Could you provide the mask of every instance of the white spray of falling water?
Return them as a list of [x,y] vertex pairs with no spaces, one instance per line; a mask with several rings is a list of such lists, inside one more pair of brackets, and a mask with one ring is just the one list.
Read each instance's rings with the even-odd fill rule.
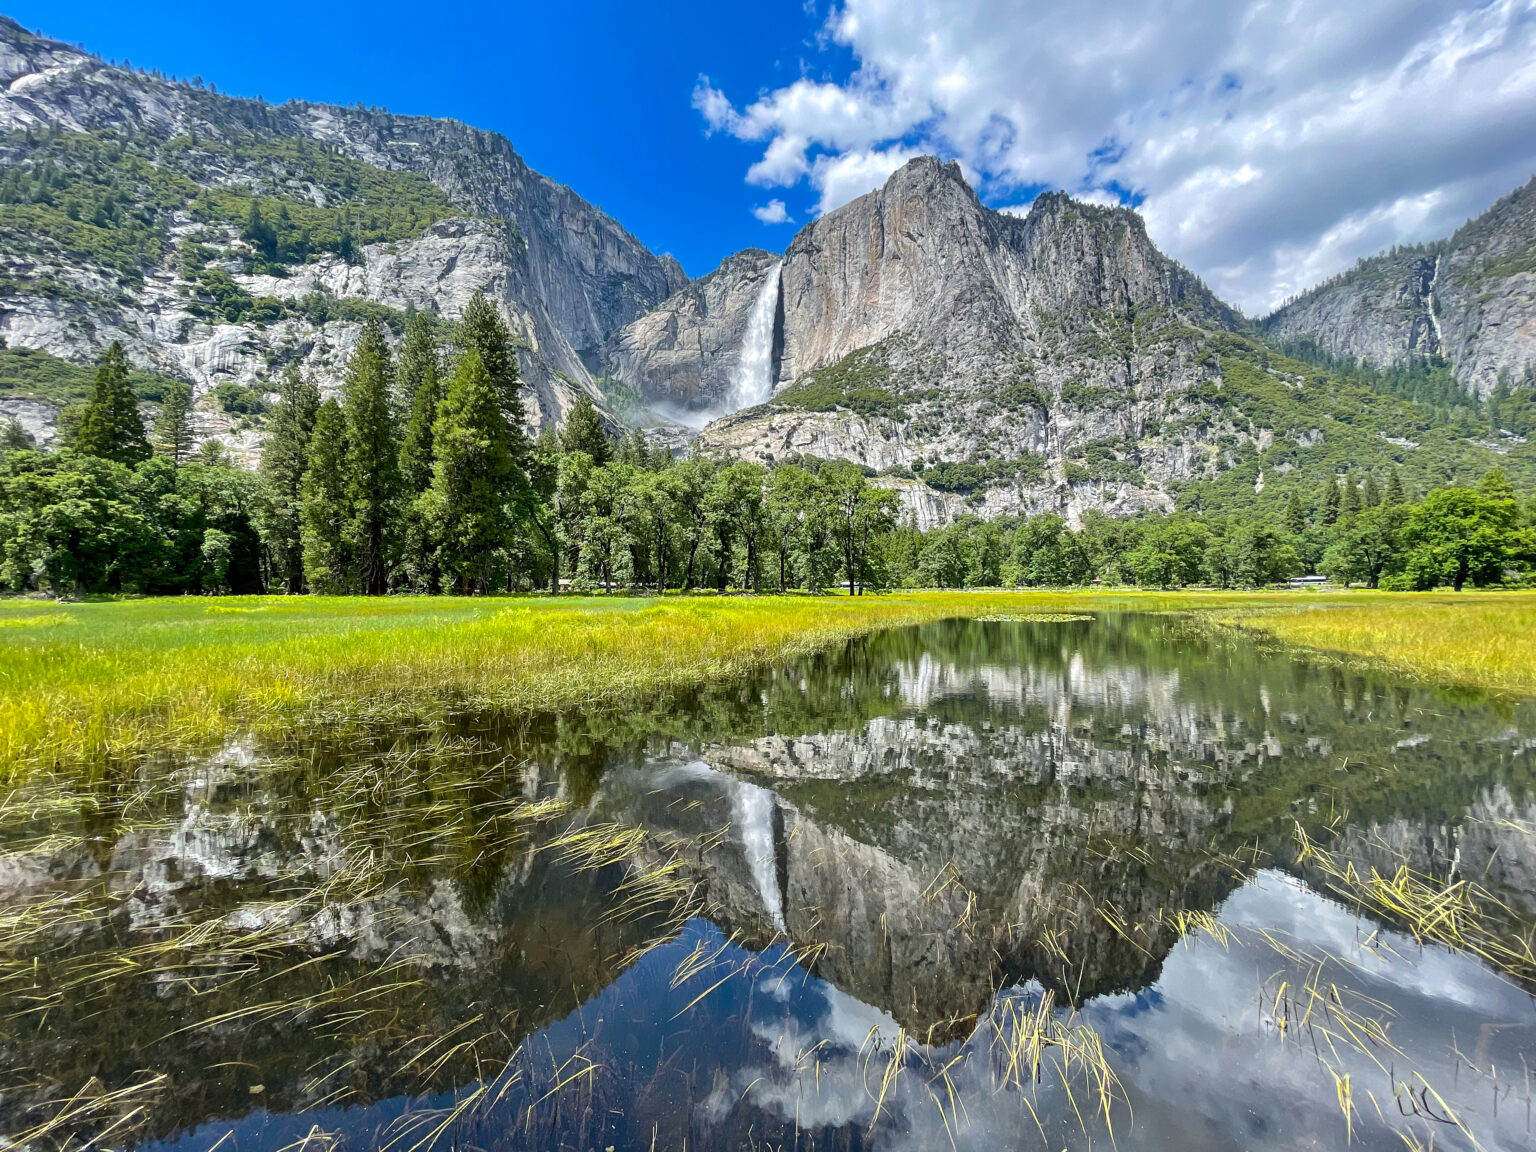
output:
[[749,317],[737,365],[731,381],[730,407],[732,411],[767,403],[773,396],[772,362],[773,344],[782,262],[778,262],[769,271],[763,281]]
[[769,790],[744,782],[736,782],[733,789],[733,817],[756,888],[772,923],[780,933],[786,932],[781,894],[777,878],[777,858],[773,832],[774,798]]

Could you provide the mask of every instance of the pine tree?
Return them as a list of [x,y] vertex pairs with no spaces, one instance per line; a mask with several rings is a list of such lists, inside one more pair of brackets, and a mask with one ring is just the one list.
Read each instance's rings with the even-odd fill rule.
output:
[[397,358],[397,387],[406,404],[406,424],[400,454],[400,467],[406,504],[401,530],[404,572],[411,587],[430,593],[440,592],[440,571],[430,524],[423,518],[421,496],[431,485],[434,465],[433,431],[446,381],[440,367],[440,354],[431,324],[424,315],[416,314],[410,318]]
[[1361,496],[1360,491],[1352,476],[1344,476],[1343,481],[1343,487],[1341,507],[1343,516],[1352,517],[1361,510]]
[[309,448],[320,403],[318,388],[304,379],[297,365],[290,365],[281,383],[278,402],[267,418],[268,437],[262,450],[261,471],[267,482],[268,498],[262,525],[275,572],[289,595],[303,592],[305,585],[302,504],[304,476],[308,466]]
[[0,430],[0,455],[10,452],[35,448],[35,442],[16,418],[12,418]]
[[347,510],[346,471],[348,459],[346,417],[335,399],[324,402],[317,412],[307,454],[307,467],[302,478],[300,507],[302,559],[305,577],[311,591],[324,594],[340,594],[350,591],[353,584],[346,540]]
[[1382,499],[1381,492],[1376,480],[1374,473],[1368,473],[1363,486],[1362,499],[1364,507],[1371,508],[1380,506]]
[[511,526],[505,501],[518,469],[512,456],[509,431],[496,390],[476,348],[470,347],[463,353],[440,409],[434,432],[436,456],[432,486],[423,500],[427,519],[433,524],[439,544],[442,569],[455,578],[462,594],[486,588],[492,554],[507,544]]
[[177,380],[166,387],[154,428],[153,444],[156,451],[170,459],[174,467],[179,469],[192,455],[194,438],[191,423],[191,414],[193,399],[191,386]]
[[135,396],[129,383],[126,356],[120,342],[114,341],[106,351],[98,368],[92,395],[83,410],[74,443],[77,452],[133,465],[147,458],[150,452]]
[[494,305],[480,291],[476,291],[466,307],[458,328],[458,343],[464,351],[472,348],[477,352],[490,379],[509,429],[514,460],[520,464],[526,457],[529,446],[524,424],[526,415],[521,393],[521,383],[517,358],[508,328]]
[[1401,506],[1406,501],[1399,471],[1394,468],[1389,475],[1384,498],[1385,505],[1391,507]]
[[1339,517],[1341,501],[1338,481],[1330,476],[1325,482],[1325,487],[1320,516],[1322,525],[1330,527],[1336,523]]
[[592,458],[594,465],[601,466],[613,458],[612,448],[598,412],[590,397],[582,393],[577,399],[571,410],[559,435],[560,447],[567,453],[579,451],[585,452]]
[[444,391],[437,344],[431,325],[424,315],[417,313],[408,323],[397,357],[397,384],[407,410],[406,424],[400,457],[400,468],[406,491],[413,495],[421,493],[431,484],[433,471],[433,427]]
[[1285,524],[1288,531],[1293,535],[1299,535],[1306,529],[1306,520],[1298,491],[1293,487],[1288,500],[1285,512]]
[[396,430],[391,407],[393,364],[379,323],[368,320],[347,368],[344,394],[347,429],[347,465],[345,473],[348,546],[357,568],[360,590],[370,595],[383,594],[387,589],[395,552],[396,518],[401,488]]

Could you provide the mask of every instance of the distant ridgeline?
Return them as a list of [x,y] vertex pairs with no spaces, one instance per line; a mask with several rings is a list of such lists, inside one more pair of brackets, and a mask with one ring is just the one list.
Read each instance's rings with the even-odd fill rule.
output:
[[530,170],[504,139],[452,122],[293,102],[276,107],[117,67],[0,19],[0,432],[0,586],[21,591],[486,591],[540,588],[799,588],[1131,582],[1152,586],[1263,584],[1310,572],[1401,588],[1527,580],[1536,474],[1535,184],[1512,195],[1443,243],[1378,256],[1254,324],[1154,247],[1136,213],[1044,194],[1024,219],[986,209],[955,165],[918,157],[876,190],[808,224],[782,256],[750,248],[694,282],[571,191]]

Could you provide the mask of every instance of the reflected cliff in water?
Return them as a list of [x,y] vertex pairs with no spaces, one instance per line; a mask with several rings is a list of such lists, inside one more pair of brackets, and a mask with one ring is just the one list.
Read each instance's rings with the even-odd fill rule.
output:
[[[452,735],[384,731],[350,743],[303,736],[280,748],[231,747],[197,765],[161,766],[78,795],[14,798],[5,811],[2,1127],[48,1147],[84,1139],[157,1148],[408,1147],[748,1147],[1062,1147],[1108,1141],[1135,1148],[1403,1147],[1403,1135],[1440,1147],[1529,1147],[1529,1099],[1520,1068],[1536,1061],[1536,1016],[1521,972],[1412,938],[1409,919],[1350,910],[1339,868],[1476,884],[1476,906],[1504,937],[1529,939],[1536,914],[1536,708],[1356,675],[1175,618],[1141,616],[1053,622],[957,622],[891,632],[706,692],[611,713],[513,719],[467,716]],[[1326,848],[1332,871],[1298,850],[1303,839]]]

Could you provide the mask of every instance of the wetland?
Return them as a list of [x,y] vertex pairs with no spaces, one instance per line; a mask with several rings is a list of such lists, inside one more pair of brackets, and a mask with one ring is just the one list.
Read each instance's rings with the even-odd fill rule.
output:
[[1336,662],[1183,615],[1095,611],[920,623],[877,631],[696,686],[540,713],[468,709],[435,723],[377,722],[231,735],[214,749],[144,757],[104,774],[32,776],[0,807],[0,1129],[31,1148],[386,1149],[1474,1148],[1523,1150],[1533,1143],[1529,1065],[1536,1061],[1536,704]]

